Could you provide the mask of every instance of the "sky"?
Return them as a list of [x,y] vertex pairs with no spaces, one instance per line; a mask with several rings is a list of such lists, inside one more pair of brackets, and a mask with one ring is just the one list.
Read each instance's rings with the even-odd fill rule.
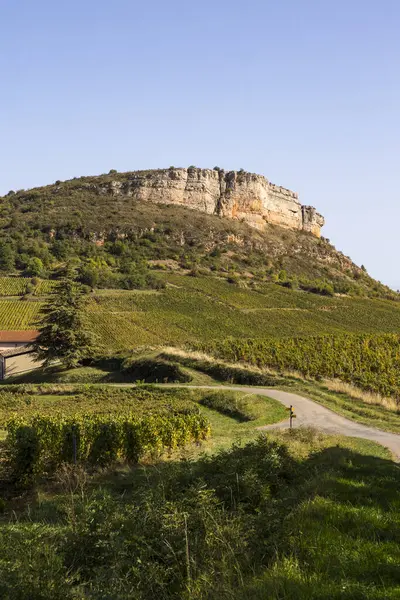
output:
[[400,0],[202,0],[198,3],[178,0],[67,0],[0,0],[0,194],[79,176],[101,174],[115,168],[119,171],[191,165],[245,170],[265,175],[269,180],[298,192],[301,203],[315,206],[327,219],[322,234],[374,277],[396,289],[400,287],[400,271],[397,266],[400,219]]

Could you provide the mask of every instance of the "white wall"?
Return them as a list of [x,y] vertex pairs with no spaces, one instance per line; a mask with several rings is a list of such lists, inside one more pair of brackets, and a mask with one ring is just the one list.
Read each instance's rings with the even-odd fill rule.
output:
[[28,345],[26,342],[0,342],[0,351],[17,348],[24,347]]
[[16,355],[18,356],[5,357],[5,378],[38,368],[43,364],[43,361],[36,361],[34,353],[25,353],[27,354]]

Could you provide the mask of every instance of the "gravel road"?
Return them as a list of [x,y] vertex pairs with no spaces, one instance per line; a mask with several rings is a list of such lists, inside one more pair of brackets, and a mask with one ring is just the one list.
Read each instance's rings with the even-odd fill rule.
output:
[[[335,413],[329,409],[311,400],[296,394],[273,389],[239,386],[218,386],[217,389],[226,390],[228,389],[263,395],[277,400],[286,406],[293,405],[296,417],[293,421],[293,427],[306,426],[313,426],[326,433],[333,434],[339,434],[347,436],[368,439],[380,444],[392,451],[396,458],[400,461],[400,435],[365,426]],[[277,424],[260,427],[259,430],[266,430],[270,428],[288,428],[289,420]],[[216,386],[195,386],[207,388],[216,389]]]

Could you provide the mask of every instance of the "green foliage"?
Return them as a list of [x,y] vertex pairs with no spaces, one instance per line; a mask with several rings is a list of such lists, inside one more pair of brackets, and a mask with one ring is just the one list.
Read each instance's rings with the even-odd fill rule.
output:
[[159,358],[156,359],[148,358],[137,359],[130,357],[123,362],[122,369],[122,373],[128,375],[132,381],[144,381],[147,383],[183,383],[191,381],[191,376],[184,372],[178,365]]
[[84,307],[87,301],[83,291],[70,280],[64,279],[54,289],[52,296],[48,303],[41,309],[42,319],[40,323],[39,335],[33,345],[34,350],[38,359],[44,360],[45,367],[53,362],[58,360],[68,368],[75,366],[84,358],[90,355],[93,351],[93,335],[89,329],[85,318]]
[[[259,411],[256,410],[257,406],[253,397],[249,400],[249,395],[239,395],[233,392],[228,391],[224,392],[219,391],[208,393],[199,400],[202,405],[217,411],[233,418],[239,421],[251,421],[257,419],[259,415]],[[263,400],[259,399],[259,403],[262,404]]]
[[15,254],[11,245],[3,241],[0,241],[0,271],[7,272],[12,271],[15,267]]
[[400,336],[392,334],[371,336],[365,335],[351,335],[321,336],[298,338],[260,340],[254,339],[241,340],[229,339],[213,344],[202,344],[201,349],[213,353],[218,357],[234,362],[241,361],[261,367],[270,367],[280,370],[296,370],[307,376],[317,378],[337,378],[354,384],[364,389],[400,399]]
[[43,275],[44,271],[44,267],[43,263],[41,259],[37,257],[33,257],[28,260],[28,262],[26,266],[24,275],[28,277],[39,277]]
[[143,455],[177,447],[206,438],[209,432],[209,426],[206,419],[193,404],[170,400],[169,404],[162,405],[157,408],[153,403],[153,409],[143,404],[134,412],[127,410],[115,410],[109,413],[79,413],[67,415],[57,414],[49,415],[33,414],[29,417],[16,416],[9,419],[7,423],[7,447],[12,475],[17,482],[24,484],[31,482],[39,475],[51,472],[63,463],[71,463],[76,461],[103,467],[119,459],[136,463]]
[[332,284],[325,281],[319,281],[309,282],[304,280],[300,282],[300,288],[307,291],[325,296],[334,296],[335,290]]
[[133,597],[137,600],[217,600],[224,599],[313,600],[338,599],[395,600],[398,596],[399,501],[397,465],[389,460],[383,449],[361,441],[323,436],[309,429],[273,435],[279,441],[263,436],[253,442],[195,460],[161,463],[141,467],[104,470],[91,480],[80,468],[62,468],[36,504],[30,497],[27,511],[21,511],[13,504],[8,523],[3,516],[0,531],[0,596],[6,600],[71,600],[82,598],[126,600]]

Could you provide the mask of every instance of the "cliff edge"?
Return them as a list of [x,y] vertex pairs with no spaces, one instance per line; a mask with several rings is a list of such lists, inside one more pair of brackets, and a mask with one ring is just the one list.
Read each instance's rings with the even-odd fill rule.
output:
[[116,196],[121,195],[131,197],[136,200],[161,204],[176,204],[207,213],[244,221],[261,231],[267,222],[291,229],[307,231],[318,237],[325,220],[313,207],[301,205],[296,193],[271,183],[263,176],[242,171],[225,171],[220,169],[172,168],[167,169],[116,174],[115,178],[110,181],[95,185],[97,193]]

